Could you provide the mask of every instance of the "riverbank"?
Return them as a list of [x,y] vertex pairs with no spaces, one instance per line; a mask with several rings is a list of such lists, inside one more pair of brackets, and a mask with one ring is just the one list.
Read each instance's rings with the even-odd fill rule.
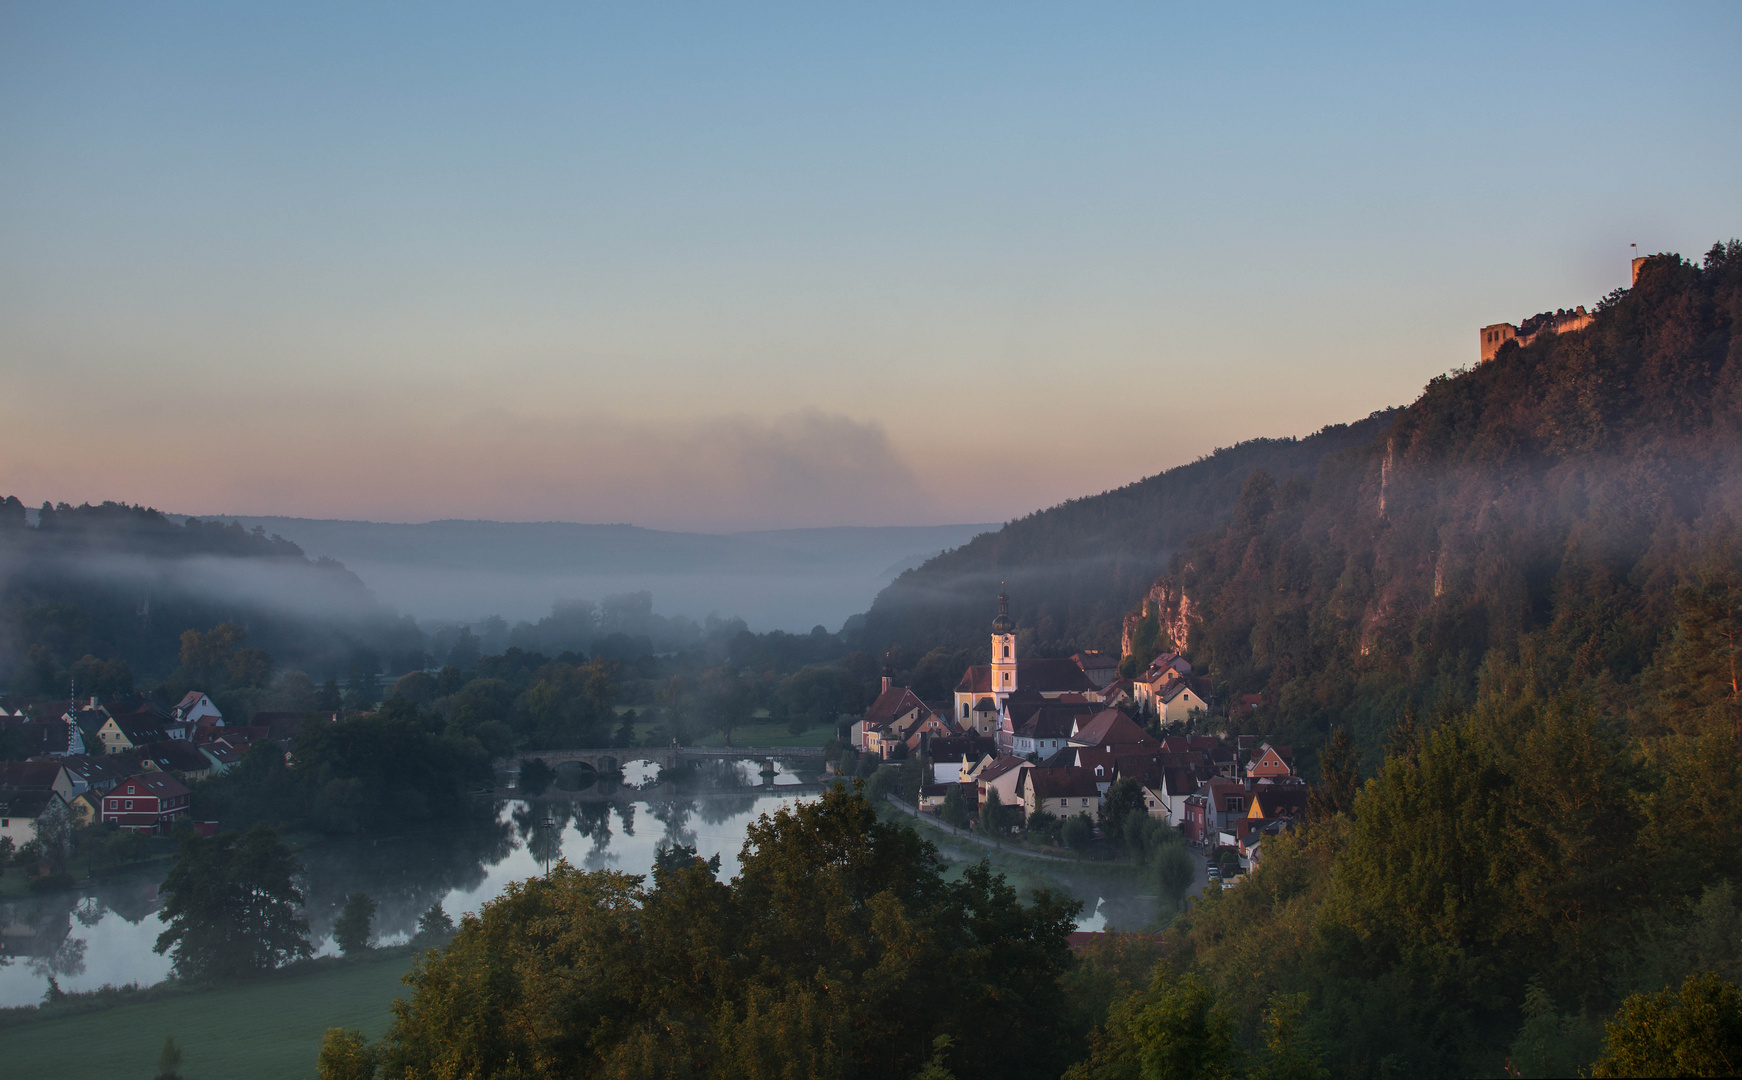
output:
[[258,1080],[299,1080],[313,1075],[321,1040],[329,1027],[357,1028],[373,1040],[385,1033],[392,1021],[391,1003],[408,989],[400,982],[422,950],[410,945],[375,950],[361,958],[323,958],[242,982],[193,987],[161,986],[140,991],[137,1002],[119,996],[113,1003],[80,995],[64,1005],[34,1010],[9,1010],[0,1024],[0,1041],[6,1046],[2,1071],[9,1076],[53,1076],[74,1080],[150,1074],[166,1035],[173,1034],[185,1052],[183,1074],[198,1077],[246,1076]]
[[[1147,905],[1149,915],[1139,914],[1140,909],[1125,904],[1106,911],[1109,918],[1123,924],[1117,928],[1131,930],[1159,930],[1170,924],[1177,912],[1155,894],[1149,868],[1126,860],[1085,859],[1049,851],[1022,842],[999,843],[976,833],[959,829],[917,811],[891,797],[878,810],[890,819],[909,822],[953,863],[969,864],[984,859],[1021,889],[1064,886],[1079,895],[1089,886],[1112,892],[1131,891],[1127,899]],[[1188,900],[1200,897],[1207,880],[1207,864],[1203,853],[1187,849],[1194,863],[1194,880],[1185,895]]]

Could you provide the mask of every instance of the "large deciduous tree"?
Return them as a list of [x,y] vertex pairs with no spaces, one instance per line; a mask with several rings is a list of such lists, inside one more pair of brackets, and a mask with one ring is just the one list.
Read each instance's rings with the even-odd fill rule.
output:
[[265,970],[311,955],[307,922],[298,912],[304,897],[293,881],[301,869],[290,849],[269,826],[257,825],[244,834],[229,831],[207,839],[191,833],[182,836],[178,856],[161,890],[168,896],[161,915],[167,927],[158,937],[155,951],[170,954],[180,978],[227,977]]

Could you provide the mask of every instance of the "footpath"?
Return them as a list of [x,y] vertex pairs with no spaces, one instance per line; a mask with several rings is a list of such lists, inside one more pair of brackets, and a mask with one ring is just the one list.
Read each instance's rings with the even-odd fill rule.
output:
[[931,827],[977,844],[988,849],[1020,857],[1078,865],[1082,863],[1080,859],[1036,851],[1022,846],[1006,846],[979,834],[952,826],[929,815],[923,815],[915,808],[906,804],[893,795],[888,795],[884,798],[891,805]]

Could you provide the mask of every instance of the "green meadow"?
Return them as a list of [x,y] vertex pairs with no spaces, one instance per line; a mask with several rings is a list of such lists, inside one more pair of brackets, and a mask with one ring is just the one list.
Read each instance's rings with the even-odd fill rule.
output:
[[296,1080],[314,1077],[319,1045],[328,1027],[360,1028],[371,1040],[383,1035],[392,1021],[390,1003],[407,990],[399,979],[410,969],[416,950],[402,947],[385,949],[360,960],[318,961],[252,981],[169,993],[146,992],[144,1000],[76,1011],[51,1010],[38,1015],[9,1018],[0,1027],[0,1078],[54,1077],[70,1080],[151,1076],[166,1035],[173,1034],[185,1053],[182,1075],[189,1080],[220,1080],[245,1077],[255,1080]]

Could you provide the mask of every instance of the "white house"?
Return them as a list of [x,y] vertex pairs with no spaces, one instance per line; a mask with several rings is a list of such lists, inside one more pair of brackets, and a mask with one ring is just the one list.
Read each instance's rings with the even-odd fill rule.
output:
[[173,710],[175,719],[184,723],[201,724],[202,720],[217,726],[223,726],[224,721],[221,712],[204,693],[197,691],[189,691]]

